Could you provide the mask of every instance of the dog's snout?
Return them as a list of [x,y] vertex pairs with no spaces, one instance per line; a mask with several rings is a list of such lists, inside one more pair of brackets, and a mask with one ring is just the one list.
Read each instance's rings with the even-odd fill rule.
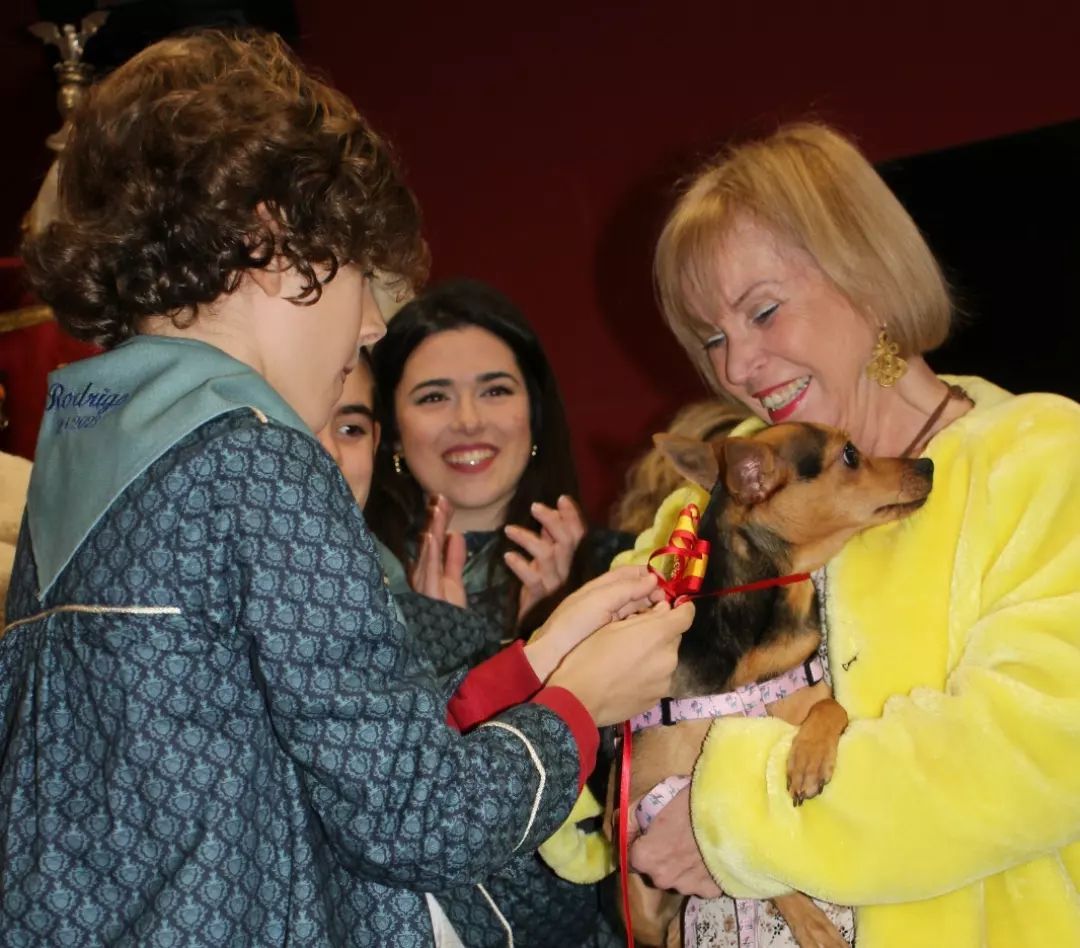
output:
[[929,480],[932,480],[934,472],[934,464],[932,460],[928,458],[921,458],[915,461],[914,466],[915,471],[920,475],[925,477]]

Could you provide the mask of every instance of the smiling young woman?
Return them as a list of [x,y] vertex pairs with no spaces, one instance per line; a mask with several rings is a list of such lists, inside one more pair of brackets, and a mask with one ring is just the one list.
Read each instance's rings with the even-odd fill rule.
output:
[[[440,284],[402,308],[374,352],[383,437],[376,459],[368,521],[393,558],[388,558],[391,587],[404,590],[407,566],[416,587],[416,567],[441,558],[445,537],[449,536],[448,560],[454,560],[453,546],[464,543],[462,581],[467,605],[488,615],[504,638],[512,638],[529,625],[527,614],[549,595],[566,587],[576,559],[575,577],[602,570],[628,537],[596,530],[577,553],[587,530],[575,503],[578,487],[566,415],[553,373],[537,336],[517,308],[498,291],[477,281],[457,280]],[[470,663],[485,653],[461,656]]]

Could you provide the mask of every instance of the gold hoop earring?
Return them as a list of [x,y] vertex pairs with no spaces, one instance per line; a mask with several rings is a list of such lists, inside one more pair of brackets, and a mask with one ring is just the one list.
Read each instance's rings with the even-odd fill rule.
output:
[[396,475],[403,475],[403,468],[400,453],[394,452],[392,457],[393,459],[393,465]]
[[878,383],[881,387],[888,388],[893,386],[905,373],[907,369],[907,361],[899,356],[899,345],[890,339],[886,331],[883,327],[880,332],[865,371],[867,378]]
[[530,452],[530,456],[534,458],[538,455],[538,445],[535,443],[533,443]]

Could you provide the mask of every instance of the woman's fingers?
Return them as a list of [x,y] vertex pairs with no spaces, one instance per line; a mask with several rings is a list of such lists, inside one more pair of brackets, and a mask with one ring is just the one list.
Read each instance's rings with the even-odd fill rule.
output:
[[[507,525],[504,529],[508,537],[524,549],[531,557],[529,576],[542,584],[541,594],[553,592],[565,582],[569,568],[561,569],[557,544],[542,535],[516,525]],[[516,574],[525,581],[519,572],[515,570]]]
[[463,575],[466,558],[466,548],[464,535],[460,533],[447,533],[440,564],[439,589],[436,597],[452,604],[463,608],[467,606],[467,593],[465,589]]
[[515,551],[508,552],[505,556],[506,565],[522,583],[519,605],[519,618],[524,615],[541,599],[562,587],[568,578],[575,551],[585,532],[584,520],[576,504],[569,497],[563,496],[558,499],[555,509],[539,503],[532,504],[530,510],[541,525],[540,531],[533,531],[516,524],[509,524],[503,527],[508,538],[522,548],[528,557]]
[[532,506],[531,511],[542,527],[541,536],[549,538],[554,545],[551,552],[560,583],[565,581],[569,573],[575,552],[586,532],[585,520],[575,502],[564,494],[558,500],[555,509],[535,502]]
[[542,526],[549,531],[556,542],[567,543],[575,547],[587,533],[585,521],[580,509],[574,500],[567,495],[560,495],[554,508],[540,503],[533,503],[530,508],[531,513]]
[[456,532],[447,534],[444,548],[445,552],[444,559],[444,574],[447,580],[461,584],[463,580],[463,573],[467,555],[464,535]]
[[523,587],[539,592],[543,592],[543,582],[539,571],[535,565],[535,561],[527,559],[519,553],[509,550],[504,556],[504,560],[507,566],[521,582]]
[[544,578],[536,564],[536,560],[528,560],[520,554],[510,550],[504,556],[504,561],[508,568],[521,580],[521,589],[519,594],[518,617],[519,621],[542,599],[549,593]]
[[510,540],[522,548],[534,559],[542,559],[551,555],[554,544],[546,540],[538,533],[515,524],[508,524],[504,527],[504,531]]
[[451,511],[449,501],[442,495],[437,495],[429,505],[429,513],[427,531],[431,534],[433,543],[436,549],[440,551],[444,548]]
[[409,581],[413,590],[424,595],[428,595],[430,535],[426,532],[420,536],[420,545],[416,559],[413,564],[409,577]]
[[584,516],[576,501],[568,495],[561,495],[557,501],[557,509],[562,513],[563,521],[569,531],[571,539],[575,546],[584,538],[587,528]]

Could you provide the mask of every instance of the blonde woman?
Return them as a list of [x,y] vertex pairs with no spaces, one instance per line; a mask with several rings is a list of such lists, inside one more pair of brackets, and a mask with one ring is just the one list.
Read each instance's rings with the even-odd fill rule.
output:
[[[658,242],[654,271],[666,319],[688,354],[721,393],[739,400],[756,416],[741,431],[786,421],[826,423],[846,430],[858,452],[832,461],[843,465],[866,454],[926,456],[935,464],[935,487],[926,505],[907,520],[872,529],[850,543],[824,570],[822,606],[833,690],[852,720],[840,743],[835,775],[820,797],[794,809],[785,788],[785,764],[794,729],[778,719],[723,718],[713,724],[690,785],[635,844],[632,861],[659,886],[713,895],[720,891],[765,898],[794,889],[855,907],[858,948],[1080,945],[1080,767],[1076,766],[1080,710],[1080,405],[1052,394],[1013,395],[982,379],[939,377],[925,358],[948,334],[953,309],[938,266],[910,217],[852,143],[822,125],[798,125],[731,150],[702,170],[676,204]],[[655,535],[666,536],[673,511],[662,509]]]

